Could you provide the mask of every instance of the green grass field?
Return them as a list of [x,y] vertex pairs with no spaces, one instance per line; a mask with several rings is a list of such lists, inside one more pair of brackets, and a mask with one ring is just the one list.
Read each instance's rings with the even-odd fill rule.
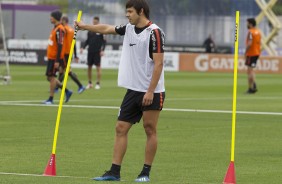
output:
[[[117,71],[111,70],[103,70],[102,90],[88,90],[80,95],[76,93],[77,87],[70,79],[67,86],[75,92],[68,104],[64,105],[62,113],[56,155],[57,177],[37,176],[43,174],[51,153],[59,100],[59,94],[55,95],[55,106],[40,105],[42,101],[47,99],[49,87],[44,75],[46,67],[19,66],[11,65],[12,84],[7,86],[0,85],[0,184],[34,183],[79,184],[95,183],[91,178],[103,174],[104,170],[109,169],[111,162],[115,123],[118,112],[118,108],[125,93],[124,89],[117,87]],[[159,145],[158,150],[151,174],[151,183],[162,184],[217,184],[222,183],[230,161],[233,78],[233,74],[166,72],[166,98],[163,110],[158,124]],[[282,125],[281,121],[282,87],[281,75],[257,74],[259,92],[254,95],[245,95],[247,83],[245,74],[239,74],[238,79],[236,141],[235,156],[236,178],[238,184],[280,184],[282,180]],[[124,183],[131,183],[139,173],[143,164],[145,139],[144,131],[141,124],[137,124],[130,130],[128,150],[123,162],[121,176]],[[87,83],[86,70],[82,69],[74,69],[83,83]]]

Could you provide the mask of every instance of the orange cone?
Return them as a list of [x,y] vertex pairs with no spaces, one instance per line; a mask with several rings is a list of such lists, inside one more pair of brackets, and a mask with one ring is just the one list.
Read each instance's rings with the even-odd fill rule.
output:
[[49,161],[48,162],[47,167],[46,165],[45,171],[43,175],[48,176],[56,176],[56,165],[55,158],[55,154],[52,154]]
[[235,168],[234,163],[235,162],[231,161],[226,174],[223,184],[236,184],[235,172]]

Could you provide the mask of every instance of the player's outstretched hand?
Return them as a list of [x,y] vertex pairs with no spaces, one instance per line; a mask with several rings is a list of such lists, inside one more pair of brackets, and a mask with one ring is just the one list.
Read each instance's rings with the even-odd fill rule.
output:
[[79,23],[76,19],[74,22],[74,27],[77,27],[79,31],[80,30],[84,30],[83,27],[85,25],[83,21],[79,21]]

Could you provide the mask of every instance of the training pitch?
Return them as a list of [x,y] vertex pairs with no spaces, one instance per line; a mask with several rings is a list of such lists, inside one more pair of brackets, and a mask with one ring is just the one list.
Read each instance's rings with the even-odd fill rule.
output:
[[[96,183],[90,178],[102,175],[110,166],[112,154],[116,119],[125,90],[117,87],[117,70],[103,70],[101,90],[88,90],[81,94],[77,94],[77,87],[69,77],[68,87],[75,92],[69,102],[63,106],[61,117],[56,154],[56,161],[57,177],[42,176],[51,152],[60,94],[55,94],[55,105],[48,106],[40,103],[49,97],[49,84],[44,76],[45,67],[11,65],[12,84],[7,86],[0,85],[0,184],[13,184],[34,183],[79,184]],[[166,80],[166,98],[158,126],[159,145],[157,154],[151,172],[151,183],[162,184],[218,184],[223,182],[230,159],[232,108],[233,80],[233,74],[212,73],[167,72],[165,76]],[[235,160],[236,177],[237,183],[246,184],[279,184],[282,180],[282,161],[281,157],[282,149],[282,125],[281,121],[282,113],[281,109],[282,99],[282,81],[280,75],[262,74],[257,74],[258,93],[253,95],[244,94],[247,88],[246,74],[238,74],[238,80]],[[121,175],[122,183],[132,183],[140,171],[143,164],[144,154],[145,136],[142,123],[133,126],[129,134],[128,149],[122,165]],[[85,86],[87,82],[86,70],[82,69],[73,69]]]

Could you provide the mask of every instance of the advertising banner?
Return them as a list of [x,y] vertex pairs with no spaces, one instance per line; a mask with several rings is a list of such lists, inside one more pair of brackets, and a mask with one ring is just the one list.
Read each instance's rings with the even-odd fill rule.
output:
[[[180,71],[204,72],[233,72],[234,55],[218,54],[180,54],[180,63],[179,65]],[[281,57],[277,57],[261,56],[257,62],[257,65],[255,69],[257,73],[282,73],[282,59]],[[247,68],[245,65],[245,60],[243,56],[239,56],[238,65],[238,72],[246,72]]]

